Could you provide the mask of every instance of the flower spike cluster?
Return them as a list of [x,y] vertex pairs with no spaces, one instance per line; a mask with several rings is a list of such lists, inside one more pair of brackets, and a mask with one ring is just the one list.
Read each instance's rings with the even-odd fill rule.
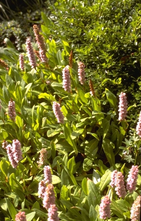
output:
[[127,179],[127,183],[126,187],[129,192],[131,193],[135,190],[137,182],[138,173],[139,171],[138,170],[138,166],[135,166],[133,165],[129,172],[128,178]]
[[99,208],[100,218],[106,220],[104,219],[110,218],[110,203],[111,203],[108,195],[106,196],[105,196],[101,199],[100,210]]
[[64,121],[64,117],[62,111],[60,109],[60,104],[56,102],[53,102],[53,110],[54,114],[56,117],[58,123],[63,123]]
[[33,68],[36,68],[36,61],[33,49],[30,38],[28,37],[26,41],[26,46],[27,54],[30,62],[30,66]]
[[141,136],[141,111],[139,117],[139,118],[136,128],[136,132],[140,138]]
[[71,81],[70,76],[69,65],[68,65],[63,69],[62,74],[63,72],[63,86],[64,90],[70,92],[71,88]]
[[12,147],[10,144],[6,146],[6,150],[7,152],[8,158],[13,168],[16,168],[19,162],[22,158],[21,145],[21,143],[19,141],[15,139],[14,141],[13,139]]
[[131,221],[140,221],[140,216],[141,202],[141,196],[138,196],[134,202],[131,208],[130,215]]
[[121,92],[121,94],[119,96],[119,111],[118,109],[119,113],[119,117],[118,120],[121,121],[125,119],[127,114],[127,100],[126,93]]
[[55,204],[55,198],[54,187],[52,183],[52,181],[51,168],[49,166],[45,166],[44,169],[44,180],[40,181],[38,188],[39,199],[40,198],[42,198],[43,202],[43,206],[47,211],[48,209],[48,221],[59,221],[57,210],[57,208]]

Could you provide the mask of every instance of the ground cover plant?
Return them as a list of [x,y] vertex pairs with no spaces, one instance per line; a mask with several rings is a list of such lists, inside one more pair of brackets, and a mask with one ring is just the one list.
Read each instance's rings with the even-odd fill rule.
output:
[[[57,25],[60,24],[60,33],[56,34],[53,30],[58,30],[52,16],[58,8],[67,5],[68,1],[56,1],[52,13],[49,18],[43,12],[41,29],[37,24],[33,25],[33,38],[27,37],[21,54],[12,46],[0,48],[0,137],[1,144],[0,153],[0,216],[2,220],[11,221],[27,220],[70,221],[86,221],[115,220],[119,221],[130,220],[139,220],[141,195],[141,184],[140,165],[141,157],[140,144],[141,130],[140,97],[140,76],[130,76],[129,70],[138,70],[135,60],[140,66],[140,47],[138,30],[139,26],[135,27],[135,21],[138,22],[140,10],[132,11],[131,19],[126,26],[126,30],[130,30],[130,42],[125,38],[125,23],[120,24],[121,33],[120,37],[121,41],[118,47],[119,39],[113,36],[114,46],[110,47],[110,34],[118,34],[107,24],[108,12],[112,21],[122,17],[122,10],[117,16],[117,10],[123,7],[122,1],[119,1],[119,7],[115,8],[115,13],[111,10],[110,1],[79,1],[69,1],[71,12],[78,9],[83,19],[86,12],[85,6],[88,10],[88,15],[100,14],[99,21],[96,16],[94,21],[90,20],[88,24],[92,26],[97,19],[97,26],[90,30],[94,33],[89,40],[82,42],[79,46],[77,36],[70,37],[71,33],[64,24],[64,31],[61,26],[62,17],[58,16]],[[132,48],[136,48],[132,59],[125,62],[122,55]],[[135,4],[136,10],[139,6],[136,1],[124,1],[125,6]],[[102,27],[109,29],[109,35],[99,33]],[[69,22],[71,18],[67,15],[64,22]],[[93,41],[98,49],[95,55],[95,50]],[[129,80],[128,84],[124,84],[124,79]],[[90,26],[85,32],[85,37],[89,31]],[[86,47],[92,50],[89,54]],[[135,88],[135,82],[138,87],[138,92]],[[103,18],[101,27],[101,16]],[[117,61],[114,55],[118,56]],[[94,38],[99,35],[98,39]],[[133,32],[129,28],[133,28]]]

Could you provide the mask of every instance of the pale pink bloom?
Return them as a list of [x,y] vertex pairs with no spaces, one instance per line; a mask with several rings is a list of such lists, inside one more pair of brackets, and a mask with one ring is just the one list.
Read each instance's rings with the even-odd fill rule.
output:
[[128,175],[126,187],[129,192],[131,193],[135,190],[137,182],[138,173],[139,171],[138,170],[138,166],[135,166],[133,165],[130,170]]
[[16,114],[15,107],[15,102],[11,100],[10,102],[9,100],[8,109],[8,114],[11,120],[14,121],[15,121]]
[[50,208],[48,210],[48,221],[59,221],[58,213],[57,212],[58,210],[55,204],[50,205]]
[[30,38],[28,37],[26,41],[26,46],[27,54],[29,59],[30,65],[32,68],[36,68],[36,61],[35,56],[31,42]]
[[40,166],[45,164],[47,159],[47,150],[44,148],[42,148],[40,152],[39,161],[37,162]]
[[45,166],[44,169],[44,180],[46,184],[51,184],[52,182],[52,177],[51,170],[50,166]]
[[22,159],[21,143],[16,139],[14,141],[13,139],[12,148],[14,158],[17,163]]
[[39,182],[38,189],[38,194],[39,196],[38,197],[43,199],[45,194],[46,189],[46,185],[44,180],[43,180]]
[[64,117],[62,111],[60,109],[60,104],[56,102],[53,102],[53,110],[54,114],[56,117],[58,123],[63,123],[64,121]]
[[52,184],[49,184],[46,188],[44,195],[43,202],[43,207],[47,209],[48,210],[52,204],[55,204],[55,199],[54,188]]
[[70,76],[69,65],[68,65],[63,69],[62,74],[63,72],[63,86],[64,90],[70,92],[71,88],[71,81]]
[[117,171],[118,170],[114,170],[111,175],[111,179],[110,186],[114,188],[115,186],[115,182]]
[[78,64],[78,76],[79,82],[83,85],[85,82],[85,72],[84,67],[85,67],[84,63],[80,62]]
[[16,168],[18,164],[15,160],[13,154],[12,146],[10,144],[6,146],[6,149],[9,161],[10,161],[12,167],[15,168]]
[[141,201],[141,196],[138,196],[134,202],[131,208],[130,215],[131,221],[140,221],[140,215]]
[[121,94],[119,96],[119,107],[118,112],[119,110],[119,116],[118,120],[121,121],[125,119],[127,114],[127,100],[126,93],[121,92]]
[[25,212],[21,212],[20,210],[20,212],[16,214],[15,219],[15,221],[27,221],[26,218]]
[[115,180],[115,188],[116,194],[120,197],[124,198],[126,194],[125,186],[124,181],[124,177],[122,173],[121,172],[117,172]]
[[111,203],[108,195],[104,196],[101,200],[100,209],[99,207],[100,218],[106,220],[104,219],[110,218],[110,203]]
[[19,56],[19,60],[20,68],[23,72],[24,70],[24,58],[23,54],[20,54]]
[[141,111],[139,117],[139,118],[136,128],[136,132],[140,138],[141,136]]

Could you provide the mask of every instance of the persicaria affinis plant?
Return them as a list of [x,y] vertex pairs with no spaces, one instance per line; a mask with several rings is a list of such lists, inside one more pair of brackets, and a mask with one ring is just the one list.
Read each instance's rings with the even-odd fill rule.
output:
[[52,204],[55,204],[55,199],[54,188],[52,184],[49,184],[46,188],[44,195],[43,202],[43,207],[47,209],[48,210]]
[[21,144],[18,140],[14,139],[16,140],[13,140],[12,147],[10,144],[6,146],[6,149],[9,160],[13,168],[16,168],[19,162],[22,158],[21,145]]
[[39,196],[38,197],[43,199],[44,197],[44,196],[46,189],[46,185],[44,180],[43,180],[39,182],[38,189],[38,194]]
[[58,210],[55,204],[50,205],[50,208],[48,210],[48,221],[59,221],[58,213],[57,212]]

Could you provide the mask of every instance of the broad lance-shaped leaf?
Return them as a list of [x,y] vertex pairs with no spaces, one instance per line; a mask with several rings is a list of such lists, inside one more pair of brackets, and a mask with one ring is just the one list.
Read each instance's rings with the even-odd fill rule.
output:
[[98,187],[93,183],[94,182],[89,179],[88,180],[88,192],[89,190],[88,199],[89,197],[88,201],[90,199],[90,195],[93,197],[94,201],[93,202],[93,206],[97,206],[95,205],[100,204],[100,200],[101,198]]
[[105,138],[106,139],[103,139],[102,147],[104,151],[108,161],[112,167],[113,166],[115,165],[115,157],[113,151],[113,146],[111,142],[109,141],[111,140],[109,140]]
[[101,178],[101,179],[100,183],[99,188],[101,192],[105,189],[105,186],[106,188],[109,183],[111,179],[111,172],[108,168],[108,170],[106,170],[104,174]]
[[9,199],[7,197],[6,201],[8,208],[8,210],[13,220],[15,220],[15,216],[17,213],[16,209],[15,208]]
[[115,108],[117,107],[117,100],[115,95],[110,91],[106,88],[105,91],[107,99],[111,105]]

